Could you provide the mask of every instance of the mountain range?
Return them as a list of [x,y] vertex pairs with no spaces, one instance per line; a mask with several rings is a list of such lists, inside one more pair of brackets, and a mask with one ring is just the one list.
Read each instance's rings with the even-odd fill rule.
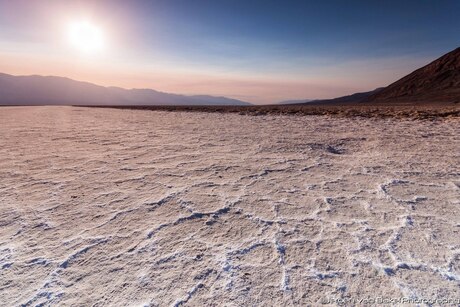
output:
[[384,88],[378,88],[376,89],[371,91],[365,92],[361,92],[335,98],[329,99],[306,100],[294,102],[296,103],[290,103],[292,104],[307,104],[312,105],[321,104],[335,104],[354,103],[358,103],[366,101],[369,97],[376,93],[380,92]]
[[[167,105],[234,105],[238,106],[251,105],[247,102],[230,98],[205,95],[190,96],[161,92],[150,89],[126,89],[115,87],[105,87],[86,82],[82,82],[62,77],[48,76],[16,76],[0,73],[0,105],[55,105],[59,104],[70,105]],[[460,49],[459,47],[386,87],[378,88],[368,92],[357,93],[332,99],[312,100],[291,100],[278,103],[286,105],[319,104],[382,103],[460,103]]]
[[204,95],[188,96],[161,92],[150,89],[126,89],[115,87],[105,87],[86,82],[76,81],[68,78],[51,76],[16,76],[0,73],[0,105],[94,105],[251,105],[250,103],[230,98]]

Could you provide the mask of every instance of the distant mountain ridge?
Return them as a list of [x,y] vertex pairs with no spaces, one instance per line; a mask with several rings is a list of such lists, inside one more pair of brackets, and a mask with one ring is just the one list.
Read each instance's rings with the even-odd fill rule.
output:
[[234,99],[204,95],[188,96],[161,92],[150,89],[126,89],[115,87],[106,87],[97,85],[87,82],[76,81],[68,78],[52,76],[16,76],[0,73],[0,105],[251,105],[250,103]]
[[460,103],[460,48],[457,48],[432,62],[384,88],[383,90],[370,96],[365,102],[451,102]]
[[277,102],[276,104],[284,105],[284,104],[288,105],[289,104],[300,104],[310,102],[315,100],[309,99],[295,99],[293,100],[288,100]]
[[383,90],[383,87],[380,87],[368,92],[362,92],[330,99],[326,99],[304,100],[300,100],[296,101],[294,100],[293,99],[291,103],[284,103],[287,104],[302,105],[306,104],[310,105],[319,104],[332,104],[353,103],[357,103],[362,102],[369,98],[370,96]]

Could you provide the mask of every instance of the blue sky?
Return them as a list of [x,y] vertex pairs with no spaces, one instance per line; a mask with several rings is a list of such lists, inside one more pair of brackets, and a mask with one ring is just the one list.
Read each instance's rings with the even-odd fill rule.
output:
[[[224,0],[84,1],[22,0],[12,1],[0,0],[0,71],[19,74],[57,74],[107,85],[130,87],[148,87],[166,91],[190,94],[207,94],[222,95],[262,103],[301,98],[328,98],[383,86],[459,46],[460,12],[460,1],[257,1]],[[95,56],[74,54],[63,41],[61,27],[71,19],[88,18],[107,32],[109,43],[103,55]]]

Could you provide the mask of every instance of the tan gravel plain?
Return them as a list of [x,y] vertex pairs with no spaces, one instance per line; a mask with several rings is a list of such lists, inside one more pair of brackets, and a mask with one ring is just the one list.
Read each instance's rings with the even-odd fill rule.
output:
[[460,298],[460,121],[457,117],[434,120],[278,115],[250,116],[237,114],[172,112],[65,107],[1,107],[0,117],[0,305],[5,306],[298,306],[316,306],[326,299],[332,299],[393,298]]

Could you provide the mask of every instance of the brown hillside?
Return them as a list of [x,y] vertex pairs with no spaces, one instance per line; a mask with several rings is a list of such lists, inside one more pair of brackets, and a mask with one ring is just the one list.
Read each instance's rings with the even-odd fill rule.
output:
[[370,96],[367,102],[449,102],[460,103],[460,48],[457,48],[425,66],[415,71],[390,85],[376,94]]

